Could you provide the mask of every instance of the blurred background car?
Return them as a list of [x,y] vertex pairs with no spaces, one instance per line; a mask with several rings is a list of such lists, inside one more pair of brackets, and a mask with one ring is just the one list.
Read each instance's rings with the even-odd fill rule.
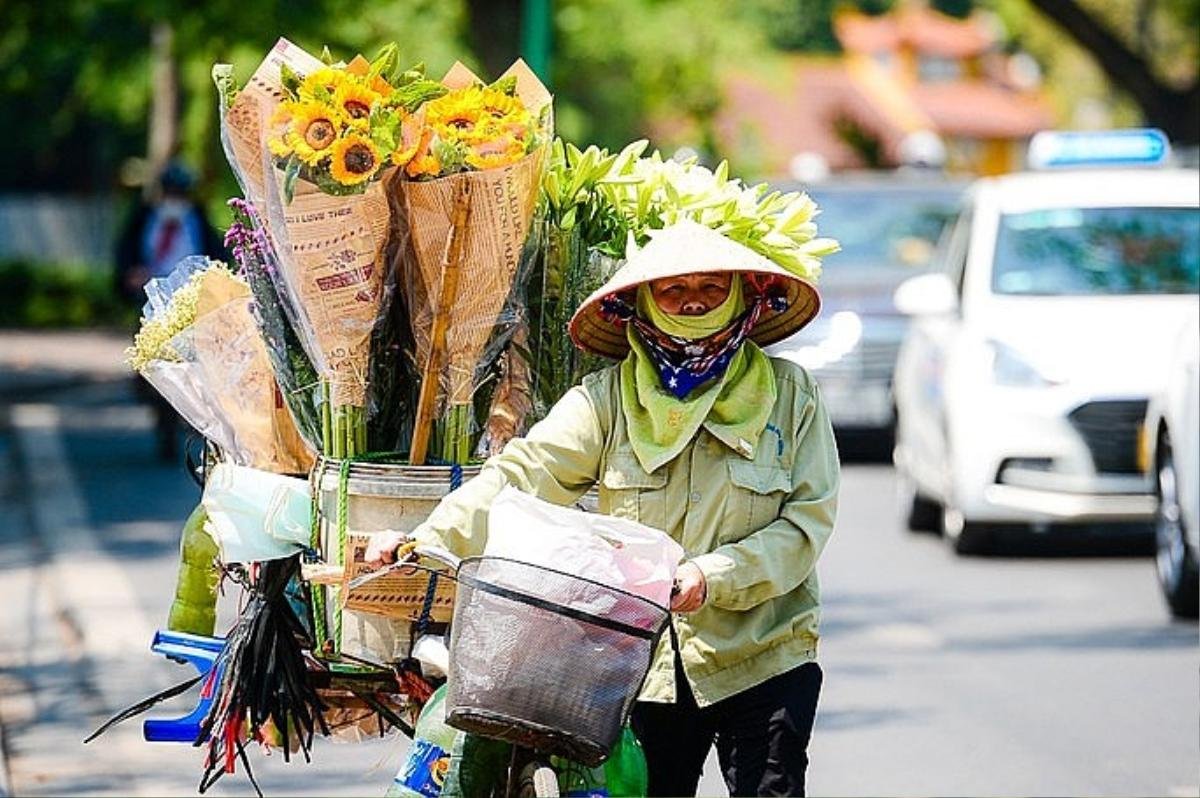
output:
[[[988,548],[996,523],[1032,524],[1044,532],[1055,522],[1131,522],[1149,527],[1156,505],[1151,480],[1138,463],[1138,440],[1150,397],[1162,390],[1170,362],[1170,342],[1177,329],[1196,312],[1200,287],[1200,174],[1178,169],[1073,168],[980,180],[972,189],[940,255],[941,271],[908,280],[896,291],[896,306],[915,318],[899,354],[895,380],[898,418],[895,460],[910,528],[938,526],[960,554]],[[1106,148],[1100,133],[1077,148],[1092,157]],[[1120,137],[1114,153],[1130,148]],[[1161,151],[1166,143],[1148,133]]]
[[[839,239],[843,250],[828,260],[821,278],[822,308],[819,317],[801,332],[769,348],[770,354],[790,359],[807,368],[817,379],[838,434],[865,451],[889,454],[892,448],[895,418],[891,384],[896,357],[909,320],[894,307],[893,292],[905,279],[928,270],[938,241],[948,221],[954,217],[967,184],[932,176],[898,174],[846,177],[807,189],[821,211],[817,220],[822,234]],[[779,190],[801,190],[796,184],[779,184]]]
[[1196,618],[1200,612],[1200,439],[1200,315],[1186,321],[1173,348],[1172,364],[1164,389],[1151,399],[1144,428],[1142,464],[1151,475],[1158,503],[1155,515],[1156,561],[1159,580],[1165,599],[1172,614],[1178,617]]

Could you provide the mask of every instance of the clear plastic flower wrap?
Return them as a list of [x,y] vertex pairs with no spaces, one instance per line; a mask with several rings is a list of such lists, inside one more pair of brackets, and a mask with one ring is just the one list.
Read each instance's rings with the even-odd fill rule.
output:
[[286,296],[280,293],[277,284],[278,262],[273,245],[253,205],[244,199],[236,198],[228,201],[236,219],[225,235],[225,245],[233,254],[241,276],[248,282],[253,297],[252,311],[265,344],[284,400],[309,448],[318,451],[322,442],[321,384],[320,379],[291,322],[295,315]]
[[279,473],[304,473],[312,465],[313,455],[304,444],[280,395],[265,345],[251,316],[250,287],[221,263],[200,258],[186,259],[168,276],[149,283],[142,327],[128,353],[131,362],[191,425],[215,443],[230,461]]

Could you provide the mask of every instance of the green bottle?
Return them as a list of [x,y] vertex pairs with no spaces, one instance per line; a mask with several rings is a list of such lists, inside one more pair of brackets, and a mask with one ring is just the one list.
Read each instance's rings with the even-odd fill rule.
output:
[[645,757],[640,743],[627,725],[604,765],[604,772],[608,795],[612,798],[641,798],[647,794],[648,784],[648,773]]

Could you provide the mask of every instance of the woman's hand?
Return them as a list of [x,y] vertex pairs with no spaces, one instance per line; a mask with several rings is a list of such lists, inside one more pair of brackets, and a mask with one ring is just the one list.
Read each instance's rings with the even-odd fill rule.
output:
[[686,613],[693,612],[702,606],[706,598],[707,589],[704,575],[700,568],[692,562],[684,562],[677,570],[675,578],[675,586],[673,590],[670,609],[674,612]]
[[371,536],[365,555],[366,560],[368,565],[375,569],[394,562],[407,556],[416,546],[416,542],[409,540],[407,533],[400,531],[385,531]]

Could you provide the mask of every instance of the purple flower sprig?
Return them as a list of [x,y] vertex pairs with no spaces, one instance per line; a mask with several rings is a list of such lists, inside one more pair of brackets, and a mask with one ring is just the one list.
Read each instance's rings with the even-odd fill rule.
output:
[[233,255],[240,269],[244,273],[256,268],[269,267],[271,260],[268,255],[270,244],[257,212],[251,203],[241,197],[233,197],[226,202],[234,214],[234,221],[225,234],[224,243]]

